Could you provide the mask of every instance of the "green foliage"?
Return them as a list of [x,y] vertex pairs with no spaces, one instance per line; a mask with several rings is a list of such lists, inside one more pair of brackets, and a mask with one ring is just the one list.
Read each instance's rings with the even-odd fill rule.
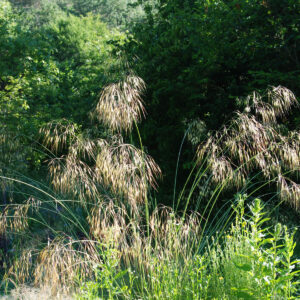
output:
[[[207,130],[216,129],[229,120],[236,109],[244,109],[247,104],[235,100],[257,89],[265,89],[267,85],[284,85],[299,95],[299,3],[292,0],[242,1],[174,0],[146,1],[67,0],[45,1],[41,0],[11,1],[1,0],[0,5],[0,173],[1,180],[0,241],[1,285],[9,282],[41,285],[50,284],[54,290],[62,285],[68,289],[82,283],[79,299],[133,299],[270,299],[274,297],[292,299],[299,296],[298,261],[293,258],[295,249],[294,234],[278,223],[272,231],[260,201],[256,200],[247,208],[244,203],[246,197],[239,197],[235,222],[225,236],[223,224],[230,221],[230,211],[223,208],[213,217],[215,204],[224,188],[221,183],[215,190],[210,189],[206,165],[198,169],[196,164],[179,197],[171,192],[176,161],[190,169],[193,153],[190,149],[181,151],[182,157],[177,157],[182,136],[187,128],[186,137],[195,145],[204,141]],[[252,108],[260,111],[262,118],[279,110],[280,121],[272,132],[276,140],[280,137],[288,154],[279,166],[295,166],[299,155],[294,133],[289,140],[276,133],[286,135],[300,124],[296,113],[287,119],[287,106],[275,104],[273,108],[258,101]],[[141,136],[164,168],[166,189],[160,196],[166,204],[172,199],[185,208],[181,218],[170,208],[150,210],[156,206],[149,196],[150,186],[155,187],[160,170],[152,158],[133,145],[126,143],[128,139],[141,141]],[[130,132],[145,112],[141,96],[145,83],[130,72],[116,56],[125,50],[129,64],[147,82],[146,103],[149,117],[136,136]],[[35,172],[48,154],[51,170],[46,174],[38,173],[44,182],[49,174],[56,191],[26,177],[29,167]],[[202,198],[209,199],[200,215],[187,213],[196,192],[198,208]],[[284,196],[291,192],[297,197],[295,185],[289,186],[281,177]],[[216,177],[230,178],[227,168],[223,174],[214,168]],[[132,30],[127,36],[108,27]],[[255,145],[269,144],[258,135]],[[245,116],[242,128],[254,125]],[[263,124],[270,130],[263,132],[264,137],[271,135],[269,124]],[[107,129],[96,123],[96,119],[111,127]],[[126,132],[128,136],[112,135],[113,130],[117,133]],[[262,173],[268,170],[261,158]],[[245,153],[253,148],[241,146]],[[37,138],[43,127],[43,139]],[[104,93],[96,106],[101,89]],[[240,151],[233,151],[233,157],[240,155]],[[47,153],[39,154],[45,145]],[[94,111],[93,118],[88,118],[90,111]],[[177,172],[185,179],[185,172]],[[241,139],[234,138],[233,144]],[[220,162],[215,156],[214,163]],[[253,168],[254,177],[258,176]]]
[[[104,262],[96,270],[96,280],[83,284],[79,299],[130,299],[134,298],[143,299],[269,299],[277,298],[282,299],[295,299],[299,285],[297,279],[300,271],[296,268],[300,261],[293,259],[295,244],[293,240],[294,233],[290,234],[286,227],[278,223],[273,230],[266,226],[269,219],[265,215],[260,200],[256,199],[249,207],[250,216],[246,217],[245,212],[246,208],[244,202],[247,197],[239,195],[238,204],[234,208],[236,212],[236,218],[229,232],[212,243],[204,254],[197,254],[197,243],[191,252],[185,252],[185,245],[179,240],[181,228],[179,223],[174,222],[174,228],[169,232],[175,239],[168,235],[173,244],[173,253],[169,252],[168,243],[160,250],[155,244],[161,245],[157,237],[152,251],[145,253],[145,262],[141,262],[141,269],[137,270],[133,260],[125,270],[115,249],[103,248],[100,252]],[[168,222],[172,223],[172,217]],[[179,235],[174,234],[177,230]],[[149,267],[146,262],[150,263]]]
[[122,39],[121,35],[116,32],[111,33],[97,17],[89,16],[82,18],[71,16],[63,16],[55,18],[43,26],[27,31],[26,26],[19,22],[17,26],[13,23],[16,16],[12,14],[9,18],[2,18],[6,25],[1,27],[3,40],[1,44],[3,59],[0,66],[2,75],[17,77],[14,81],[9,78],[2,78],[2,91],[9,81],[14,82],[19,78],[20,85],[18,90],[22,91],[22,98],[26,100],[29,107],[30,113],[47,120],[62,117],[67,116],[77,121],[84,118],[85,113],[89,111],[97,99],[100,89],[107,81],[107,73],[113,61],[109,52],[114,48],[108,42],[115,38]]
[[78,299],[87,299],[91,300],[95,299],[99,299],[99,295],[103,299],[107,299],[112,300],[120,297],[125,299],[129,299],[132,292],[131,290],[133,286],[134,274],[129,270],[120,270],[119,265],[119,258],[118,260],[119,252],[115,249],[107,248],[103,247],[101,252],[103,259],[103,263],[94,266],[95,272],[95,281],[91,281],[86,283],[81,287],[81,292],[79,297],[78,295]]
[[[158,161],[166,175],[165,186],[172,187],[172,179],[180,143],[188,124],[198,119],[205,123],[207,129],[217,129],[229,119],[237,108],[235,98],[245,96],[256,89],[264,89],[269,85],[284,85],[299,96],[299,1],[287,0],[250,1],[246,0],[214,1],[197,1],[167,0],[159,2],[156,12],[148,10],[147,21],[137,25],[133,30],[131,39],[125,48],[129,57],[138,58],[133,64],[139,75],[146,81],[148,88],[147,99],[149,116],[143,126],[142,133],[145,139],[145,143]],[[193,151],[187,149],[183,153],[182,159],[186,162],[191,160]],[[291,127],[297,126],[297,121],[292,117],[284,122]],[[192,141],[199,141],[195,135]]]
[[143,11],[138,8],[133,8],[131,5],[137,1],[133,0],[92,0],[88,1],[80,0],[74,0],[72,4],[73,6],[71,10],[74,13],[78,15],[85,15],[90,12],[92,12],[95,14],[99,14],[104,22],[112,27],[120,27],[124,28],[124,25],[127,25],[128,23],[140,18],[143,16]]
[[[101,87],[106,83],[108,79],[106,74],[113,62],[110,54],[112,47],[107,43],[118,34],[111,34],[103,23],[96,17],[89,16],[82,18],[71,16],[65,19],[61,19],[44,30],[40,35],[46,36],[46,46],[48,50],[44,55],[50,55],[51,60],[45,67],[46,70],[53,68],[53,73],[45,76],[46,81],[52,80],[46,84],[50,90],[49,92],[46,88],[44,97],[46,101],[58,106],[62,114],[54,114],[58,117],[67,117],[76,121],[81,121],[85,119],[86,113],[90,110],[97,99]],[[55,45],[55,47],[50,48],[50,45]],[[43,88],[41,92],[44,92]]]
[[21,90],[24,85],[24,80],[21,78],[6,77],[6,85],[4,89],[0,91],[0,99],[1,115],[0,119],[3,126],[6,130],[12,131],[16,131],[23,126],[28,126],[26,118],[27,111],[29,108],[27,101],[22,94]]
[[[27,1],[11,0],[12,3],[21,11],[25,12],[27,16],[31,21],[32,24],[39,25],[57,17],[56,14],[61,14],[70,13],[76,16],[86,16],[89,14],[100,16],[102,21],[112,28],[118,28],[124,30],[132,23],[139,21],[145,17],[145,14],[138,0],[61,0],[56,0],[52,1],[48,0],[31,0]],[[156,2],[156,0],[152,0],[148,2],[152,5]]]
[[87,127],[86,116],[96,103],[100,90],[111,78],[110,70],[114,65],[116,60],[111,53],[114,48],[110,41],[115,39],[122,40],[123,36],[116,31],[109,31],[104,23],[100,21],[98,17],[89,15],[84,17],[67,16],[61,13],[55,14],[55,10],[46,4],[39,9],[43,15],[48,9],[56,16],[48,19],[39,18],[40,23],[32,23],[26,14],[19,15],[11,9],[9,2],[2,0],[0,8],[1,33],[0,38],[0,53],[1,57],[0,66],[0,123],[15,136],[25,136],[30,140],[24,141],[27,145],[38,139],[37,134],[40,127],[47,122],[54,119],[66,118]]
[[253,204],[249,207],[251,215],[247,220],[244,214],[244,198],[240,195],[236,220],[230,231],[226,236],[222,244],[214,248],[210,253],[212,258],[211,271],[214,274],[211,279],[211,288],[210,292],[212,296],[218,299],[237,299],[241,298],[248,299],[271,299],[275,297],[286,299],[294,299],[294,296],[297,291],[297,282],[295,281],[299,272],[296,267],[299,262],[292,259],[294,252],[295,244],[293,240],[294,233],[290,234],[286,227],[278,223],[272,232],[265,224],[269,219],[265,217],[260,200],[256,199]]

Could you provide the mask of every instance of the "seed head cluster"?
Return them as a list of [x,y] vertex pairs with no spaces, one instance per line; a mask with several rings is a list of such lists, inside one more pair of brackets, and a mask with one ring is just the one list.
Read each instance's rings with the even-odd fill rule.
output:
[[266,180],[275,180],[277,183],[279,195],[281,199],[291,204],[295,209],[299,210],[300,200],[300,186],[297,180],[300,174],[300,144],[299,131],[290,132],[287,136],[281,133],[281,129],[278,123],[278,119],[286,116],[293,107],[300,107],[293,93],[289,90],[281,86],[271,88],[266,91],[265,95],[261,95],[255,92],[244,100],[246,106],[245,113],[237,112],[235,116],[228,126],[224,126],[220,131],[209,137],[207,141],[200,145],[197,152],[199,161],[206,161],[208,166],[212,173],[213,179],[216,183],[221,183],[228,187],[241,188],[246,182],[248,175],[251,171],[260,171]]

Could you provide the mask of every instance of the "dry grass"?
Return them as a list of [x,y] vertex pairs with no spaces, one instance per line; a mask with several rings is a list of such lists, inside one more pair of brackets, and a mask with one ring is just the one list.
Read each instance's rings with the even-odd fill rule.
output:
[[83,200],[88,198],[94,201],[101,198],[103,194],[103,189],[112,194],[117,198],[125,199],[131,206],[133,210],[136,210],[138,204],[144,202],[150,187],[155,188],[157,185],[156,178],[159,178],[161,173],[160,169],[152,157],[132,145],[124,143],[120,136],[115,136],[109,141],[97,139],[93,140],[86,138],[75,139],[73,145],[70,145],[67,155],[57,158],[52,159],[49,164],[49,168],[53,185],[57,190],[61,192]]
[[[130,144],[124,143],[123,138],[120,134],[112,136],[106,140],[92,137],[88,132],[79,133],[75,125],[64,120],[60,122],[52,122],[41,129],[42,140],[45,146],[56,154],[64,150],[67,154],[58,158],[56,157],[50,160],[49,167],[53,186],[59,191],[84,200],[88,197],[91,200],[101,199],[104,190],[113,194],[114,198],[121,198],[126,200],[134,211],[137,209],[138,204],[144,202],[150,187],[157,187],[156,178],[160,177],[161,172],[159,167],[155,162],[152,157]],[[96,109],[92,114],[112,131],[119,131],[124,130],[128,132],[132,129],[132,124],[138,122],[145,113],[141,98],[141,93],[145,88],[144,82],[136,76],[127,76],[125,80],[118,83],[107,86],[103,91]]]
[[145,89],[145,82],[139,77],[130,75],[120,82],[111,84],[106,87],[101,95],[100,100],[93,115],[101,122],[112,130],[117,132],[126,131],[131,131],[134,122],[138,123],[145,114],[145,110],[141,96]]
[[4,207],[2,212],[0,216],[0,235],[4,235],[8,232],[12,231],[18,233],[26,230],[28,226],[28,219],[27,215],[29,207],[29,205],[27,204],[23,204],[15,205],[9,204]]
[[[150,188],[157,188],[157,179],[161,174],[160,168],[148,154],[134,146],[125,142],[120,134],[112,135],[105,140],[96,137],[88,131],[81,132],[77,126],[65,120],[50,122],[40,130],[42,144],[48,149],[49,158],[49,172],[52,184],[55,190],[68,197],[80,201],[63,202],[52,196],[51,201],[40,202],[30,196],[25,205],[7,206],[0,219],[0,230],[5,236],[15,234],[21,230],[31,239],[35,239],[27,225],[28,213],[30,211],[34,221],[38,221],[42,228],[36,242],[26,243],[16,249],[14,258],[6,273],[6,279],[14,283],[21,284],[32,281],[36,287],[51,286],[51,292],[55,294],[62,288],[66,289],[74,287],[80,281],[85,281],[89,278],[94,278],[93,266],[102,264],[99,247],[106,248],[112,246],[116,249],[124,249],[118,254],[119,258],[132,251],[127,249],[134,249],[139,252],[144,236],[144,230],[139,227],[139,221],[143,220],[144,213],[141,206],[145,203]],[[110,132],[125,130],[127,132],[132,129],[132,124],[137,123],[145,112],[140,96],[145,87],[144,83],[141,79],[134,76],[128,76],[125,80],[104,89],[98,105],[93,115],[105,125],[109,126]],[[76,234],[58,232],[47,227],[45,212],[53,216],[55,222],[59,219],[67,223],[69,227],[75,226],[75,232],[80,227],[82,237],[75,239]],[[80,208],[84,213],[84,219],[77,218],[76,212],[71,211]],[[83,222],[89,226],[87,232],[83,233]],[[140,245],[138,251],[136,245]]]
[[3,279],[8,282],[10,282],[17,286],[29,283],[38,288],[51,287],[50,291],[51,295],[55,295],[60,292],[70,293],[79,281],[93,278],[93,266],[101,262],[96,241],[86,240],[75,240],[70,236],[58,234],[53,241],[49,239],[46,246],[40,236],[30,236],[27,232],[27,237],[31,242],[24,241],[21,250],[15,249],[16,255],[14,261],[10,262],[10,265]]
[[90,213],[88,220],[90,231],[90,239],[74,240],[71,236],[61,233],[57,233],[55,238],[45,243],[42,235],[32,236],[26,233],[28,241],[23,243],[20,251],[6,273],[6,279],[19,286],[29,283],[40,289],[48,288],[49,297],[63,292],[67,294],[76,290],[78,284],[89,280],[93,280],[95,275],[94,270],[95,265],[101,269],[107,262],[105,257],[109,251],[113,251],[118,268],[122,267],[129,268],[142,272],[146,276],[156,273],[156,268],[162,262],[171,259],[177,260],[182,263],[190,259],[194,249],[199,242],[201,230],[199,215],[195,214],[188,216],[184,220],[175,216],[174,212],[168,208],[156,209],[150,217],[150,236],[147,235],[142,218],[130,217],[124,205],[116,205],[112,199],[103,199],[102,203],[94,206]]
[[34,274],[35,284],[37,286],[44,286],[46,282],[51,288],[53,293],[57,293],[63,285],[64,288],[72,287],[78,279],[85,280],[88,278],[93,278],[93,265],[99,263],[100,258],[94,243],[90,241],[76,241],[69,237],[60,237],[58,236],[45,247],[39,254]]
[[75,298],[72,295],[66,294],[63,292],[59,292],[54,296],[51,292],[51,288],[47,287],[41,288],[43,289],[27,286],[20,286],[15,289],[11,291],[9,295],[4,296],[0,296],[0,300],[71,300]]
[[[62,289],[66,292],[76,289],[78,283],[93,279],[95,275],[95,266],[104,271],[107,266],[107,256],[113,249],[113,260],[117,262],[116,268],[134,269],[145,282],[150,282],[149,289],[155,288],[158,280],[163,272],[176,276],[166,268],[171,260],[177,271],[193,259],[195,247],[199,246],[202,236],[201,218],[195,213],[182,219],[176,216],[175,212],[168,208],[156,209],[145,223],[145,212],[142,205],[147,202],[147,196],[150,188],[156,188],[161,172],[154,160],[142,150],[125,142],[120,134],[113,135],[105,140],[95,137],[86,131],[82,132],[73,124],[64,121],[51,123],[41,130],[43,143],[54,154],[49,163],[49,171],[54,189],[79,201],[71,201],[69,206],[55,198],[50,198],[55,209],[51,211],[45,202],[30,197],[24,205],[8,206],[4,209],[0,221],[1,234],[25,233],[29,241],[25,242],[22,238],[18,240],[22,245],[15,254],[14,259],[6,274],[6,279],[18,284],[30,282],[41,288],[50,286],[49,295],[58,294]],[[276,119],[287,114],[290,108],[297,104],[291,92],[283,88],[273,88],[266,93],[267,100],[257,94],[247,98],[249,104],[247,113],[238,113],[230,126],[217,133],[198,149],[199,159],[206,159],[216,183],[225,182],[231,186],[240,187],[246,182],[249,171],[260,169],[267,180],[276,177],[280,196],[299,210],[299,185],[284,175],[286,171],[292,169],[294,174],[299,174],[299,134],[291,133],[288,137],[278,133]],[[104,124],[109,126],[112,132],[130,131],[134,123],[138,122],[145,112],[140,97],[144,84],[138,77],[127,77],[123,82],[109,86],[104,90],[94,114]],[[36,220],[44,220],[41,211],[46,208],[46,213],[55,212],[53,221],[61,220],[71,227],[75,224],[85,224],[88,232],[81,231],[81,237],[75,238],[76,234],[53,231],[50,238],[48,223],[42,222],[38,224],[44,227],[35,236],[27,225],[28,213],[36,214]],[[77,216],[78,207],[83,214]]]
[[149,187],[156,188],[157,184],[156,179],[160,176],[161,172],[159,167],[155,162],[152,157],[144,153],[144,152],[130,144],[124,144],[121,138],[117,138],[111,144],[107,143],[101,150],[97,157],[96,166],[96,175],[100,182],[111,189],[115,194],[125,198],[133,208],[136,208],[137,204],[142,203],[145,201]]
[[245,185],[248,175],[252,171],[260,171],[266,180],[274,180],[277,182],[278,190],[281,199],[287,202],[298,211],[299,207],[300,192],[300,186],[296,181],[300,174],[300,145],[299,132],[290,132],[288,136],[284,136],[280,131],[280,127],[277,122],[278,118],[285,117],[293,107],[299,107],[298,103],[292,92],[285,88],[279,87],[270,88],[263,97],[257,93],[247,97],[244,102],[247,105],[244,113],[237,112],[235,117],[230,124],[212,136],[203,144],[198,147],[198,157],[200,161],[206,160],[215,182],[224,184],[228,187],[240,188]]
[[76,137],[78,130],[74,124],[67,120],[64,119],[59,121],[53,121],[49,123],[45,126],[40,129],[40,134],[42,138],[42,143],[50,150],[55,153],[57,153],[62,150],[66,148]]

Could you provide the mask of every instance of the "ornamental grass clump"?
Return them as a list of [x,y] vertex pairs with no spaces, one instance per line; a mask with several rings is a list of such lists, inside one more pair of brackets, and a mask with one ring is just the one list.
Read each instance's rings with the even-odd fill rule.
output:
[[109,186],[114,193],[124,197],[128,200],[131,206],[134,207],[138,204],[144,203],[147,196],[148,187],[157,188],[157,183],[156,179],[160,177],[160,169],[151,156],[147,155],[141,150],[130,144],[125,144],[121,137],[108,144],[108,143],[102,148],[97,157],[96,164],[96,173],[102,181],[105,186]]
[[[150,236],[141,223],[133,220],[120,229],[126,231],[125,235],[120,234],[116,237],[120,243],[116,244],[116,238],[111,234],[111,242],[104,244],[100,251],[101,256],[106,258],[95,268],[95,280],[83,283],[79,295],[80,299],[176,299],[183,299],[182,297],[194,295],[205,295],[205,289],[199,289],[199,284],[205,272],[203,259],[199,256],[195,256],[198,248],[201,228],[199,217],[195,212],[184,219],[177,216],[171,208],[162,207],[156,209],[150,216]],[[112,223],[118,227],[119,217],[116,222],[111,219]],[[207,280],[203,278],[203,285]],[[191,276],[192,271],[195,277]],[[194,270],[191,266],[196,266]]]
[[[139,100],[141,96],[140,79],[127,78],[114,88],[105,89],[94,113],[103,124],[112,126],[102,136],[97,123],[94,130],[83,130],[78,126],[66,120],[52,122],[41,129],[41,140],[49,157],[49,176],[53,189],[24,178],[20,180],[1,176],[2,180],[15,183],[17,192],[12,192],[12,197],[19,197],[17,205],[6,205],[0,218],[0,233],[10,244],[11,253],[0,254],[6,261],[4,276],[1,284],[33,284],[39,287],[50,287],[54,295],[63,289],[68,292],[77,291],[79,299],[267,299],[272,299],[273,295],[280,299],[292,299],[297,296],[297,261],[293,259],[295,245],[292,234],[283,226],[277,225],[274,232],[269,229],[259,199],[249,206],[250,216],[246,216],[245,201],[247,197],[239,196],[237,205],[233,206],[237,216],[228,232],[226,226],[231,223],[233,214],[229,209],[212,217],[212,210],[224,185],[241,187],[248,180],[246,172],[260,170],[265,179],[272,180],[273,176],[281,183],[279,195],[289,197],[289,202],[297,207],[296,196],[298,185],[290,182],[299,172],[299,136],[294,133],[287,136],[278,133],[276,118],[286,115],[288,110],[282,107],[286,101],[291,101],[290,107],[296,104],[289,92],[282,88],[272,90],[267,97],[273,97],[267,105],[260,103],[257,93],[248,99],[247,113],[237,113],[236,119],[199,148],[198,155],[206,164],[204,172],[196,170],[197,176],[188,178],[194,180],[187,199],[181,194],[178,201],[186,199],[184,211],[179,213],[175,208],[155,207],[150,211],[148,204],[151,188],[157,189],[157,182],[161,175],[160,168],[144,150],[140,139],[140,148],[127,142],[130,131],[145,112]],[[219,184],[201,213],[188,211],[189,200],[197,189],[202,177]],[[127,118],[120,109],[121,105],[129,105]],[[206,176],[207,169],[212,171],[212,177]],[[251,115],[251,109],[258,114]]]
[[224,185],[224,187],[240,189],[249,181],[251,173],[261,174],[265,181],[275,182],[277,185],[279,197],[291,205],[295,210],[299,210],[300,206],[300,186],[298,181],[300,173],[300,135],[299,131],[290,132],[285,136],[281,127],[278,122],[279,118],[286,117],[293,107],[298,108],[299,106],[294,94],[286,88],[280,86],[269,88],[263,96],[256,92],[241,101],[246,108],[244,112],[237,112],[235,116],[228,126],[224,126],[221,130],[211,136],[202,144],[198,148],[198,156],[199,162],[205,162],[212,174],[212,178],[215,183]]
[[[150,155],[146,154],[143,150],[125,142],[120,133],[111,135],[105,139],[97,138],[87,131],[81,133],[75,125],[64,120],[59,122],[52,122],[41,129],[42,140],[45,146],[56,154],[63,150],[66,154],[60,157],[53,157],[48,164],[53,186],[59,191],[84,200],[88,197],[92,202],[102,198],[103,194],[110,194],[111,198],[119,198],[128,203],[132,210],[137,210],[138,204],[145,203],[149,187],[156,188],[157,184],[156,180],[160,177],[161,172],[159,167]],[[132,124],[139,122],[145,111],[141,101],[141,94],[145,87],[144,83],[140,78],[133,76],[128,76],[122,82],[104,88],[96,108],[92,114],[105,125],[109,127],[108,130],[121,132],[123,130],[127,132],[132,129]]]
[[[49,178],[53,188],[43,187],[35,182],[29,183],[26,178],[18,180],[2,177],[0,179],[22,185],[30,190],[19,194],[23,200],[18,200],[22,204],[14,205],[6,205],[0,217],[0,234],[14,243],[8,247],[14,247],[13,255],[4,254],[8,261],[3,282],[17,284],[32,283],[39,287],[50,285],[54,292],[62,288],[68,290],[76,286],[79,281],[85,281],[95,275],[93,266],[103,264],[100,249],[112,248],[125,250],[117,257],[122,257],[128,248],[134,249],[136,244],[142,246],[141,241],[144,236],[144,217],[150,212],[143,207],[147,202],[150,188],[157,188],[157,180],[161,175],[160,169],[151,156],[145,153],[141,143],[141,149],[125,141],[130,138],[121,135],[121,130],[128,135],[134,123],[138,131],[137,123],[145,113],[141,98],[141,94],[145,87],[141,78],[129,76],[116,85],[104,88],[98,104],[92,115],[98,115],[97,120],[101,120],[103,125],[109,125],[102,137],[97,124],[93,127],[97,130],[81,130],[80,126],[66,120],[52,121],[40,130],[40,140],[48,155]],[[24,243],[24,235],[28,237],[38,236],[37,244]],[[19,193],[12,192],[14,197]]]

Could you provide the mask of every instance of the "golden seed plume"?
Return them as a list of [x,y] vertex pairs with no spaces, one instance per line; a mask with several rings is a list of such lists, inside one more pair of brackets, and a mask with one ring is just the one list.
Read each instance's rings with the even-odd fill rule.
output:
[[246,98],[247,111],[243,113],[237,112],[229,125],[224,127],[199,146],[197,152],[200,162],[205,159],[213,175],[213,180],[217,183],[222,183],[229,187],[233,187],[240,188],[245,184],[247,175],[250,171],[259,170],[266,180],[276,179],[280,198],[290,203],[295,209],[299,209],[300,198],[299,193],[300,185],[291,179],[289,185],[282,174],[288,172],[293,176],[299,178],[300,164],[300,135],[299,131],[290,132],[288,136],[285,136],[280,133],[277,122],[278,118],[285,116],[289,113],[292,107],[300,107],[294,94],[286,88],[280,86],[267,89],[266,95],[261,95],[256,92]]
[[54,293],[63,287],[68,289],[73,286],[77,278],[85,279],[89,279],[93,278],[93,265],[94,265],[100,262],[100,258],[97,253],[94,243],[87,241],[76,241],[69,237],[64,237],[62,236],[50,241],[46,247],[40,252],[37,261],[34,271],[35,285],[40,286],[46,284],[50,286]]
[[41,135],[43,145],[52,151],[52,152],[57,153],[68,146],[76,138],[76,134],[77,130],[76,125],[69,121],[65,119],[62,120],[50,122],[44,126],[40,130],[40,137]]
[[99,179],[105,186],[110,187],[113,192],[128,199],[129,203],[134,207],[139,203],[144,202],[148,190],[150,186],[156,188],[157,184],[156,179],[161,175],[161,171],[159,167],[155,162],[152,157],[144,153],[139,149],[130,144],[124,144],[122,138],[118,136],[112,144],[108,143],[102,148],[97,157],[96,164],[96,173]]
[[123,130],[127,132],[131,130],[134,122],[138,123],[145,114],[145,110],[141,96],[145,89],[145,84],[143,80],[136,76],[127,76],[126,79],[120,82],[111,84],[104,88],[94,114],[100,122],[109,127],[111,130],[119,132],[123,131]]

